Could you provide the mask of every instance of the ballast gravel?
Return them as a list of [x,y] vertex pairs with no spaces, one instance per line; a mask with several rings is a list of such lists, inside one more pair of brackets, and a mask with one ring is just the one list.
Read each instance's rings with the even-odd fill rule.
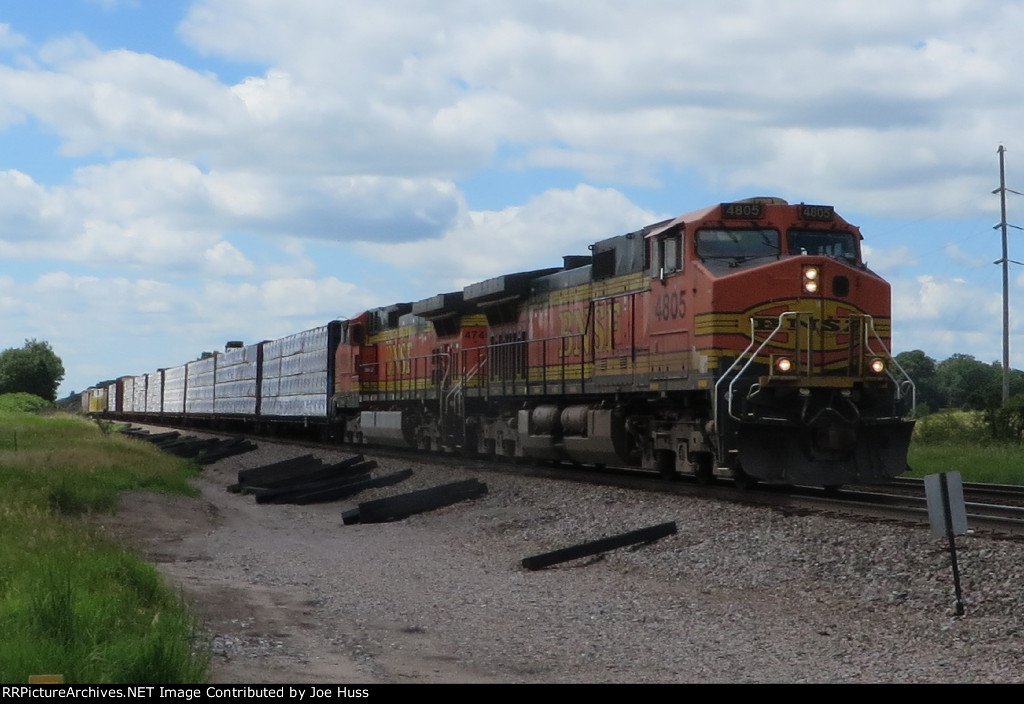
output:
[[[797,515],[767,508],[517,476],[447,465],[442,456],[425,462],[378,458],[378,474],[413,468],[408,481],[342,501],[305,506],[256,504],[253,497],[226,492],[239,470],[305,454],[302,448],[260,441],[258,450],[207,466],[199,480],[200,499],[133,493],[105,527],[152,559],[199,613],[212,653],[212,682],[231,683],[1011,683],[1024,682],[1024,544],[977,533],[956,538],[964,614],[958,617],[948,542],[932,538],[926,525],[866,522],[825,515]],[[341,513],[359,502],[474,477],[488,484],[485,497],[391,523],[343,525]],[[531,572],[521,567],[522,558],[670,521],[677,522],[676,535]],[[353,452],[314,451],[327,462],[341,461]]]

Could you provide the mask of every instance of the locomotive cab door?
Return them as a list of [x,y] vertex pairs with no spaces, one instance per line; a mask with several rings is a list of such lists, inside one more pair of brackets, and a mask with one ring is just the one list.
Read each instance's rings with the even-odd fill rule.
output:
[[680,227],[654,237],[652,244],[652,278],[647,305],[646,315],[650,362],[650,376],[652,387],[665,389],[680,388],[688,376],[691,323],[691,315],[688,309],[687,289],[685,276],[684,233]]

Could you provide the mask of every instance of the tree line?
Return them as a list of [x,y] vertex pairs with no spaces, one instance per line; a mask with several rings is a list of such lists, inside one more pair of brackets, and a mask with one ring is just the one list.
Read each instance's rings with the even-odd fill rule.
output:
[[955,354],[939,363],[919,349],[896,355],[895,359],[916,384],[917,416],[922,417],[936,411],[949,410],[979,411],[993,439],[1003,441],[1024,442],[1024,372],[1012,368],[1009,372],[1009,401],[1004,405],[1002,400],[1003,366],[998,362],[986,364],[967,354]]
[[[967,354],[955,354],[939,363],[919,349],[897,354],[895,359],[915,383],[919,416],[942,409],[989,410],[1002,406],[1002,388],[1003,368],[1000,362],[986,364]],[[1024,394],[1024,371],[1011,369],[1009,377],[1010,397]]]

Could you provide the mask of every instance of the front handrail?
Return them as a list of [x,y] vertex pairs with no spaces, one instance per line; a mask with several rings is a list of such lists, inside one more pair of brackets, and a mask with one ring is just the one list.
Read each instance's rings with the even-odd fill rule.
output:
[[[910,412],[913,416],[916,412],[916,385],[910,376],[886,347],[884,342],[875,329],[873,316],[865,315],[868,320],[870,332],[866,329],[864,343],[866,349],[874,356],[885,357],[898,369],[901,376],[899,380],[890,370],[887,364],[886,369],[886,374],[893,382],[896,387],[896,400],[902,400],[909,392],[910,400]],[[884,352],[884,354],[875,353],[871,346],[870,335],[873,335],[878,344]]]
[[[794,351],[797,363],[805,362],[807,367],[798,373],[809,375],[813,372],[812,355],[812,313],[800,311],[787,311],[780,314],[775,328],[758,344],[755,329],[755,319],[751,318],[750,343],[736,358],[716,382],[712,406],[713,418],[720,419],[720,400],[726,401],[725,413],[735,420],[740,420],[734,407],[737,384],[766,348],[786,328],[786,332],[792,331],[795,336]],[[916,410],[916,386],[908,374],[893,356],[876,330],[873,315],[859,314],[860,319],[867,322],[860,326],[860,334],[850,338],[850,350],[858,344],[862,346],[861,362],[856,367],[862,374],[864,359],[869,356],[881,358],[886,361],[885,374],[893,384],[896,402],[909,398],[911,416]],[[787,319],[808,318],[805,350],[799,332],[803,327],[797,323],[791,329],[786,326]]]
[[776,328],[768,334],[764,341],[751,354],[751,351],[757,343],[755,331],[755,318],[750,318],[751,330],[751,342],[743,352],[737,357],[726,371],[716,382],[713,403],[714,418],[719,418],[719,409],[720,387],[730,376],[735,368],[743,361],[743,367],[732,376],[725,398],[727,402],[726,410],[729,416],[736,420],[741,420],[734,412],[732,403],[736,381],[741,378],[763,350],[783,328],[785,318],[798,318],[802,313],[795,311],[787,311],[780,314]]

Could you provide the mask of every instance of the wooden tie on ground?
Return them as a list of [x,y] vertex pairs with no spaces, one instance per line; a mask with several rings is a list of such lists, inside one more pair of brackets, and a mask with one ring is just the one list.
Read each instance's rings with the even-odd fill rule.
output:
[[238,482],[242,493],[257,493],[262,490],[279,489],[283,487],[293,487],[306,483],[332,478],[344,478],[370,471],[376,466],[376,462],[367,462],[362,455],[356,455],[336,464],[325,465],[322,460],[311,455],[297,458],[238,472]]
[[256,449],[256,445],[246,439],[238,437],[227,439],[218,438],[200,439],[193,436],[183,436],[177,431],[155,433],[135,428],[128,428],[121,432],[130,436],[150,442],[163,451],[182,458],[191,459],[202,465],[210,464],[220,459]]
[[347,525],[358,523],[375,523],[399,520],[415,514],[430,511],[463,501],[480,497],[488,492],[485,484],[476,479],[471,479],[438,486],[378,500],[360,503],[357,508],[342,513],[343,523]]
[[325,480],[302,485],[286,491],[271,490],[270,494],[256,494],[256,502],[261,503],[286,503],[302,505],[336,500],[348,497],[370,488],[387,486],[404,480],[412,476],[412,469],[406,469],[388,475],[372,478],[369,472],[338,480]]
[[378,464],[374,461],[367,461],[360,455],[335,464],[317,467],[309,465],[289,476],[266,481],[255,482],[247,486],[245,492],[255,495],[257,503],[291,503],[290,497],[328,489],[368,478],[371,472]]
[[670,522],[598,540],[597,540],[523,559],[522,566],[527,569],[536,570],[571,560],[598,554],[622,547],[640,543],[648,543],[677,532],[676,522]]
[[237,474],[237,483],[229,486],[228,490],[235,493],[246,492],[249,487],[268,487],[279,481],[286,481],[293,477],[300,476],[320,470],[324,465],[322,460],[310,454],[305,455],[253,468],[239,470]]
[[197,463],[201,465],[206,465],[211,464],[221,459],[232,456],[255,450],[257,446],[249,440],[240,437],[236,437],[229,440],[223,440],[217,445],[203,453],[196,458]]
[[239,493],[253,494],[257,503],[294,504],[306,504],[332,501],[351,496],[370,488],[388,486],[404,480],[413,475],[410,469],[374,478],[370,473],[378,466],[376,462],[357,455],[335,464],[325,465],[322,460],[309,454],[271,464],[238,471],[238,483],[229,486],[227,490]]

